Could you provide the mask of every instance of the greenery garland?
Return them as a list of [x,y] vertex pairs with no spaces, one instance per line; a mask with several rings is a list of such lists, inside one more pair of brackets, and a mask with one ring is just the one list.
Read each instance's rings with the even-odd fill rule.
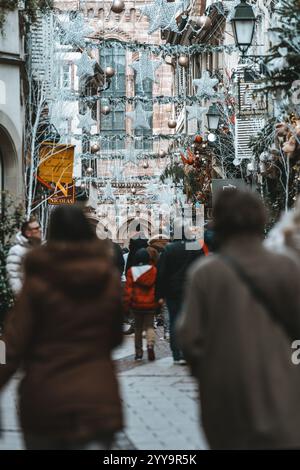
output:
[[86,45],[93,48],[108,49],[116,48],[134,52],[139,51],[145,51],[154,55],[169,56],[179,56],[183,54],[189,56],[202,53],[219,52],[226,52],[229,54],[233,53],[237,49],[235,45],[214,45],[194,44],[190,46],[179,45],[161,44],[161,45],[145,43],[141,43],[137,41],[113,41],[110,39],[101,39],[100,42],[87,41]]

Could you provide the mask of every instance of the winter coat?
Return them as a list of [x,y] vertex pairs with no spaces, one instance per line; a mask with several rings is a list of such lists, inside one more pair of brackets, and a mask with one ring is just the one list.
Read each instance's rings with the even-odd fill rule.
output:
[[128,270],[124,294],[125,306],[128,311],[129,307],[133,310],[151,311],[155,310],[158,306],[155,300],[155,285],[157,273],[156,267],[151,265],[146,265],[142,266],[134,266]]
[[[272,310],[279,320],[275,322],[271,313],[254,297],[249,288],[234,270],[220,255],[210,256],[196,263],[189,272],[184,307],[177,326],[178,343],[191,366],[193,375],[198,379],[201,404],[201,420],[210,446],[214,449],[257,449],[300,448],[300,368],[292,363],[292,340],[300,338],[300,271],[297,263],[285,256],[268,252],[258,240],[250,238],[233,242],[224,247],[221,253],[235,259],[260,290],[268,297]],[[287,325],[294,333],[293,338],[289,337],[286,332]]]
[[127,258],[126,269],[125,267],[126,271],[134,265],[135,257],[137,251],[142,248],[146,248],[148,245],[148,240],[147,240],[143,238],[131,238],[129,244],[129,253]]
[[166,246],[160,257],[158,264],[158,271],[156,287],[156,299],[173,299],[180,304],[182,301],[187,270],[192,263],[201,256],[204,255],[201,245],[198,241],[194,241],[188,242],[183,240],[181,241],[175,241],[168,244]]
[[20,386],[20,413],[21,425],[25,433],[63,439],[70,441],[93,438],[97,434],[111,434],[122,428],[122,414],[116,375],[111,357],[111,351],[122,342],[122,316],[119,273],[113,266],[113,257],[104,241],[97,241],[79,244],[53,244],[37,248],[28,254],[25,264],[25,278],[23,288],[14,310],[8,317],[4,332],[7,355],[7,364],[0,367],[0,388],[4,385],[22,363],[24,370],[24,376]]
[[9,283],[12,290],[15,296],[19,293],[22,287],[23,281],[23,261],[25,256],[31,248],[30,242],[20,231],[16,236],[16,242],[10,249],[8,253],[6,264],[6,269]]

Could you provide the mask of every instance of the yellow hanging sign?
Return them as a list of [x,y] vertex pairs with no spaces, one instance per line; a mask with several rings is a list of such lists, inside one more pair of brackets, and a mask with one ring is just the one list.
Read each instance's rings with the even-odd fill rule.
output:
[[39,158],[38,175],[40,179],[46,182],[65,184],[71,184],[73,181],[74,153],[75,146],[67,144],[57,144],[53,142],[43,142],[40,147],[39,154]]

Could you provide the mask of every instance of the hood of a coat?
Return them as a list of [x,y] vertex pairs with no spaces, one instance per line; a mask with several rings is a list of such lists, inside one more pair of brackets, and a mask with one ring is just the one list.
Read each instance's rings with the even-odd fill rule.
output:
[[113,261],[113,252],[105,241],[98,240],[91,243],[55,243],[43,246],[32,250],[28,256],[25,263],[25,269],[26,275],[38,277],[41,283],[45,283],[49,286],[62,291],[74,297],[81,297],[96,296],[105,289],[108,281],[115,272]]
[[16,244],[18,244],[24,247],[29,248],[30,246],[30,241],[20,232],[19,231],[16,235],[15,240]]
[[149,287],[153,285],[155,283],[156,277],[156,268],[153,266],[149,265],[145,265],[143,266],[136,266],[131,268],[132,270],[133,281],[140,285]]

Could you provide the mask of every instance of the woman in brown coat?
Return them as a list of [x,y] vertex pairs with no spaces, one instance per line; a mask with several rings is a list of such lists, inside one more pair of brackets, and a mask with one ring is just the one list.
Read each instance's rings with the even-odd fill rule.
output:
[[61,206],[52,213],[50,222],[48,244],[31,252],[25,261],[25,283],[13,313],[9,316],[4,333],[7,354],[6,365],[0,367],[0,388],[4,385],[21,365],[25,372],[19,389],[20,399],[20,416],[26,447],[30,449],[109,448],[116,431],[122,429],[122,413],[117,381],[110,351],[122,342],[122,315],[119,274],[113,265],[112,256],[104,242],[97,239],[82,211],[76,207]]

